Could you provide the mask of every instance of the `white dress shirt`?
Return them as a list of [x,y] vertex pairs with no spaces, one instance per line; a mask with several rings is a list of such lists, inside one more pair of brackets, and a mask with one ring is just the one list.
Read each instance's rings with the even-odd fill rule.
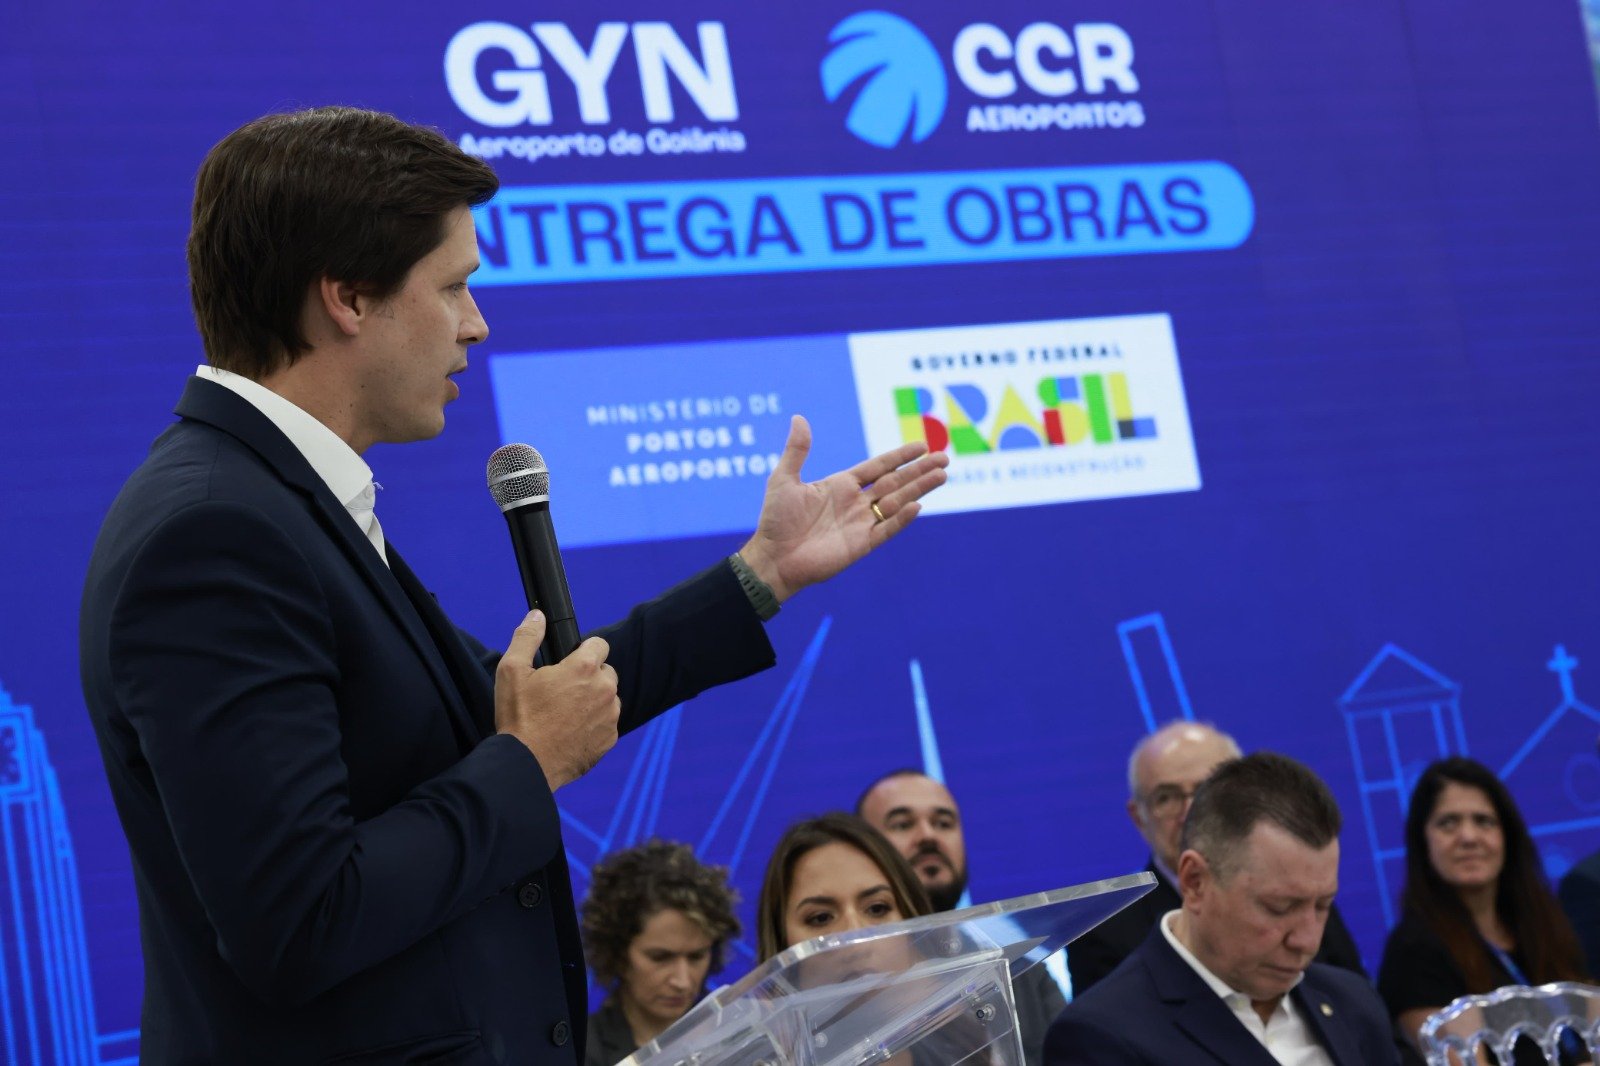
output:
[[1191,967],[1207,986],[1221,998],[1235,1016],[1278,1062],[1287,1066],[1334,1066],[1332,1057],[1288,995],[1283,995],[1265,1024],[1247,995],[1233,989],[1214,974],[1178,940],[1171,928],[1173,919],[1180,911],[1174,910],[1163,916],[1159,926],[1167,942],[1184,962]]
[[370,467],[350,446],[325,425],[301,408],[251,379],[232,372],[203,365],[196,369],[196,376],[223,386],[247,401],[273,423],[289,440],[345,508],[387,567],[388,563],[382,531],[375,514],[376,485]]

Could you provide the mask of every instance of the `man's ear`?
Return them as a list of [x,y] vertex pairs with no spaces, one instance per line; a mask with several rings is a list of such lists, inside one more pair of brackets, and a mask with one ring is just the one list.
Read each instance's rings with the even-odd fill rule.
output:
[[1177,871],[1178,887],[1186,908],[1192,903],[1202,903],[1213,880],[1213,874],[1205,857],[1193,849],[1187,849],[1179,857]]
[[356,336],[372,307],[370,298],[358,292],[352,284],[324,276],[318,279],[313,286],[313,307],[319,310],[338,332],[346,336]]
[[1143,836],[1145,832],[1145,827],[1143,818],[1140,812],[1140,803],[1134,798],[1130,797],[1126,803],[1126,809],[1129,816],[1135,826]]

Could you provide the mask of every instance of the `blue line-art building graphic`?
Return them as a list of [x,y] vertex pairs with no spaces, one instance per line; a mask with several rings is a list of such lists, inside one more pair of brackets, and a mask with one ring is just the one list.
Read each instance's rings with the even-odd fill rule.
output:
[[29,706],[18,704],[0,687],[0,874],[6,895],[0,909],[0,1015],[5,1061],[18,1066],[110,1066],[135,1061],[130,1057],[138,1032],[98,1033],[75,854],[56,777]]
[[1337,701],[1345,721],[1386,927],[1394,925],[1396,894],[1404,876],[1404,824],[1409,795],[1418,776],[1430,762],[1447,755],[1468,752],[1461,714],[1459,685],[1392,642],[1374,656]]

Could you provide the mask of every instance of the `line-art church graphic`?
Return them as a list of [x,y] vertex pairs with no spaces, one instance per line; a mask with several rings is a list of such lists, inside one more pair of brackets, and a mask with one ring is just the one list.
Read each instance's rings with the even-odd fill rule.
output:
[[[1449,755],[1470,753],[1462,722],[1460,685],[1397,646],[1389,643],[1372,659],[1337,702],[1346,722],[1385,922],[1392,925],[1404,876],[1404,824],[1410,792],[1427,763]],[[1552,881],[1600,845],[1600,711],[1578,698],[1573,675],[1580,662],[1558,644],[1545,667],[1556,676],[1560,700],[1497,773],[1520,805]]]
[[1581,858],[1600,847],[1600,758],[1596,747],[1600,734],[1600,712],[1576,697],[1574,675],[1580,661],[1568,653],[1564,645],[1557,645],[1546,669],[1556,675],[1560,700],[1498,774],[1522,806],[1550,878],[1557,879]]

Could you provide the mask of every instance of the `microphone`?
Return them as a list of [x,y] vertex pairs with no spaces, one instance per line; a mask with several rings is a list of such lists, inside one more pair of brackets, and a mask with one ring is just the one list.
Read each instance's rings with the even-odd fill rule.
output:
[[579,645],[580,637],[574,610],[549,511],[549,472],[539,452],[525,444],[515,443],[502,446],[491,455],[487,467],[488,489],[508,522],[513,547],[529,608],[544,612],[547,628],[541,648],[545,665],[562,661]]

